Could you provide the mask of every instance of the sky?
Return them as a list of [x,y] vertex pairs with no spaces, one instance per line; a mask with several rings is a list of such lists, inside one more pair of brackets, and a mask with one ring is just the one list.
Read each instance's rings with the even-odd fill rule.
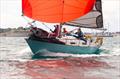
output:
[[[8,28],[8,27],[12,28],[16,28],[20,26],[26,26],[27,22],[21,15],[22,14],[21,11],[22,13],[21,8],[21,0],[0,0],[0,27],[3,28]],[[104,27],[108,29],[108,31],[113,32],[119,31],[120,33],[120,0],[102,0],[103,15]],[[51,26],[50,24],[47,26]],[[47,27],[46,29],[48,29]]]

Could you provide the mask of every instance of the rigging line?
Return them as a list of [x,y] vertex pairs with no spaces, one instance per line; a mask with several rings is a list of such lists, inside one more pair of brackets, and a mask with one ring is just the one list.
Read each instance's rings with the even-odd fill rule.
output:
[[31,22],[27,19],[26,19],[24,15],[21,16],[29,23],[33,23],[37,22],[34,20]]
[[27,21],[27,25],[25,26],[30,25],[30,27],[34,26],[35,25],[31,24],[36,22],[34,19],[31,23],[28,19],[26,19],[24,15],[21,16]]
[[50,29],[51,32],[53,32],[53,30],[47,26],[47,25],[42,22],[43,25],[49,29]]
[[29,23],[30,21],[29,20],[25,18],[24,14],[20,15]]

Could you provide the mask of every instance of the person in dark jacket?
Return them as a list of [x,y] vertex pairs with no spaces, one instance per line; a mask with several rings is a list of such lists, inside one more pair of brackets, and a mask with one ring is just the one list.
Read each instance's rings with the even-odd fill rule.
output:
[[72,35],[75,37],[79,39],[84,41],[86,45],[87,43],[87,41],[84,37],[84,35],[80,28],[79,28],[77,32],[74,34],[78,34],[76,35]]

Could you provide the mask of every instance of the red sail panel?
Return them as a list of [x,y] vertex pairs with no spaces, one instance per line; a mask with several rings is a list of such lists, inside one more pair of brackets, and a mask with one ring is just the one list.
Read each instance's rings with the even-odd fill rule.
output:
[[22,10],[23,14],[24,14],[29,17],[32,18],[32,8],[28,0],[22,0]]
[[35,20],[46,22],[53,23],[58,23],[70,21],[77,18],[82,16],[89,12],[93,9],[93,6],[96,0],[22,0],[22,10],[24,15]]

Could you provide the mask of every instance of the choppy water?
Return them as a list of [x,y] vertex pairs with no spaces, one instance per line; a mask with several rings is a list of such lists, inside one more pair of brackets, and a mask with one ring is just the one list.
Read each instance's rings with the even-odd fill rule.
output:
[[[106,38],[105,37],[103,46],[101,48],[103,51],[99,54],[101,55],[78,55],[68,54],[59,53],[56,55],[61,56],[68,56],[70,55],[70,57],[58,58],[52,59],[54,58],[40,59],[32,59],[33,55],[24,39],[24,37],[0,37],[0,79],[120,79],[120,38],[119,36],[117,37]],[[54,55],[54,53],[51,54],[47,53],[49,55]]]

